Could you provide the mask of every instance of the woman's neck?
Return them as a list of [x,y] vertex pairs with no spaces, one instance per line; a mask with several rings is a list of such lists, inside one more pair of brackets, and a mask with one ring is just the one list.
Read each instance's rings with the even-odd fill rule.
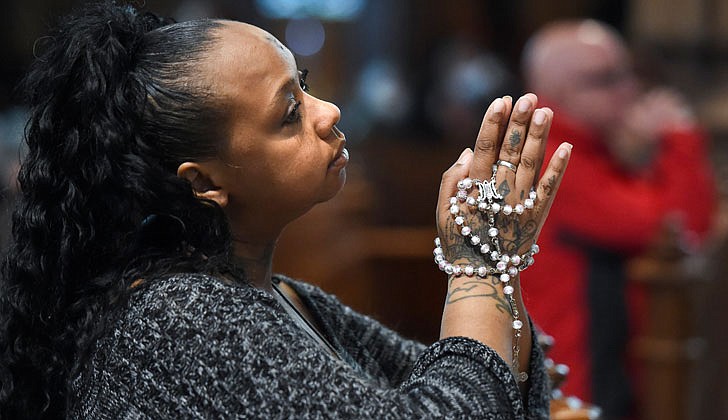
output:
[[273,252],[275,248],[275,241],[261,244],[256,244],[245,242],[238,240],[234,240],[235,263],[241,267],[244,273],[246,280],[256,287],[267,291],[272,292],[272,264]]

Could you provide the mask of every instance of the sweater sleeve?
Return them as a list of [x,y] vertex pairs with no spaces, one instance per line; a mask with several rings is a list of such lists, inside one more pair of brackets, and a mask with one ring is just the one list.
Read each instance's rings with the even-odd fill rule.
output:
[[[403,380],[412,380],[412,371],[416,363],[422,363],[422,355],[428,348],[423,344],[405,338],[373,319],[357,312],[342,303],[335,297],[312,285],[281,276],[279,277],[297,290],[302,299],[310,305],[329,335],[343,347],[367,373],[375,377],[377,373],[384,375],[392,386],[399,386]],[[548,391],[549,381],[543,368],[530,369],[530,386],[527,400],[526,417],[530,419],[548,418],[549,397]],[[543,353],[534,336],[531,345],[531,366],[543,367],[545,362]],[[460,340],[470,340],[461,336]],[[531,330],[536,331],[532,325]]]
[[[350,355],[354,358],[355,362],[364,369],[366,373],[375,378],[380,377],[386,378],[386,383],[392,386],[400,386],[404,380],[412,381],[412,371],[416,363],[422,363],[422,355],[428,348],[423,344],[403,337],[370,317],[361,314],[344,305],[335,297],[312,285],[280,276],[281,280],[285,281],[294,288],[304,301],[311,306],[314,314],[329,336]],[[549,381],[543,369],[534,369],[529,367],[531,380],[526,409],[528,418],[548,418],[548,391]],[[532,343],[531,366],[544,366],[544,356],[534,337]]]
[[332,341],[334,346],[344,350],[365,373],[374,379],[379,379],[384,384],[395,387],[400,385],[407,377],[411,371],[415,362],[425,349],[425,345],[416,341],[407,339],[373,319],[357,312],[342,303],[334,296],[324,292],[318,287],[281,276],[277,276],[296,290],[301,299],[305,302],[324,330],[324,334]]
[[[93,404],[123,418],[124,413],[142,414],[152,418],[460,418],[516,419],[525,415],[518,387],[506,364],[493,350],[478,342],[464,338],[442,340],[424,350],[407,379],[398,387],[389,387],[373,382],[319,348],[285,316],[275,300],[262,291],[243,286],[233,287],[210,277],[189,275],[156,282],[131,300],[127,314],[119,322],[109,342],[101,343],[94,360],[102,378],[96,380],[102,390],[95,389]],[[82,412],[93,413],[94,409],[87,407]]]

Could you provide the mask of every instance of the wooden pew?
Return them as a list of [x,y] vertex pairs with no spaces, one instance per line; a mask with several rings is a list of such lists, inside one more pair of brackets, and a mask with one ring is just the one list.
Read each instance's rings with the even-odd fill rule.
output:
[[[728,418],[725,400],[726,393],[725,378],[728,373],[728,359],[725,355],[725,323],[727,319],[726,260],[728,248],[722,234],[715,235],[714,245],[699,253],[686,251],[680,229],[674,226],[666,225],[652,248],[644,255],[633,260],[628,267],[629,278],[643,288],[646,295],[646,322],[644,331],[634,339],[630,347],[631,352],[644,372],[640,394],[640,418],[647,420],[673,420],[713,418]],[[704,380],[717,370],[724,375],[709,390]],[[724,411],[721,416],[712,406],[722,406]],[[724,398],[705,397],[716,393]]]

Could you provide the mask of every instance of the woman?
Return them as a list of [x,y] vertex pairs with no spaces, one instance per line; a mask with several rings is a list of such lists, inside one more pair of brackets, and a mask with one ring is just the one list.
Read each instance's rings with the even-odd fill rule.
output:
[[[26,133],[29,151],[18,179],[23,193],[14,217],[14,243],[3,265],[0,397],[4,417],[139,418],[237,417],[310,418],[548,417],[548,402],[542,355],[533,342],[516,277],[501,283],[490,259],[459,232],[465,219],[474,233],[495,225],[465,207],[455,216],[450,198],[460,189],[485,200],[482,188],[498,184],[497,205],[517,202],[535,184],[552,115],[548,109],[535,110],[537,97],[528,94],[512,106],[510,98],[497,99],[487,110],[474,152],[467,149],[443,176],[437,216],[441,242],[436,254],[450,274],[440,341],[429,347],[405,340],[368,318],[355,313],[316,288],[271,273],[272,254],[282,227],[343,188],[347,158],[344,135],[335,127],[341,116],[336,106],[306,94],[305,72],[299,72],[291,53],[266,31],[239,22],[204,20],[173,24],[129,8],[106,3],[92,6],[62,22],[26,78],[25,87],[32,110]],[[511,253],[528,256],[565,168],[570,148],[566,145],[553,157],[537,187],[534,207],[516,216],[497,215],[499,233],[492,237]],[[460,273],[469,265],[492,267],[481,277]],[[493,182],[476,182],[467,190],[458,180],[469,177]]]

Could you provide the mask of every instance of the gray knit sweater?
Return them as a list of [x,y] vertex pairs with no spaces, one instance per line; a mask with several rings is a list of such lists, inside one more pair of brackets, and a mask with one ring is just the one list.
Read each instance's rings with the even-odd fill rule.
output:
[[113,313],[106,333],[98,340],[86,368],[74,379],[69,402],[69,417],[82,419],[257,418],[421,419],[426,418],[485,418],[489,419],[548,418],[547,378],[543,368],[543,356],[537,345],[533,346],[530,371],[531,385],[525,408],[509,366],[490,348],[469,338],[447,338],[428,347],[405,339],[371,319],[356,313],[316,287],[278,276],[297,291],[343,360],[334,358],[300,329],[274,297],[249,285],[231,285],[213,277],[197,274],[181,274],[148,282],[137,288],[127,303]]

